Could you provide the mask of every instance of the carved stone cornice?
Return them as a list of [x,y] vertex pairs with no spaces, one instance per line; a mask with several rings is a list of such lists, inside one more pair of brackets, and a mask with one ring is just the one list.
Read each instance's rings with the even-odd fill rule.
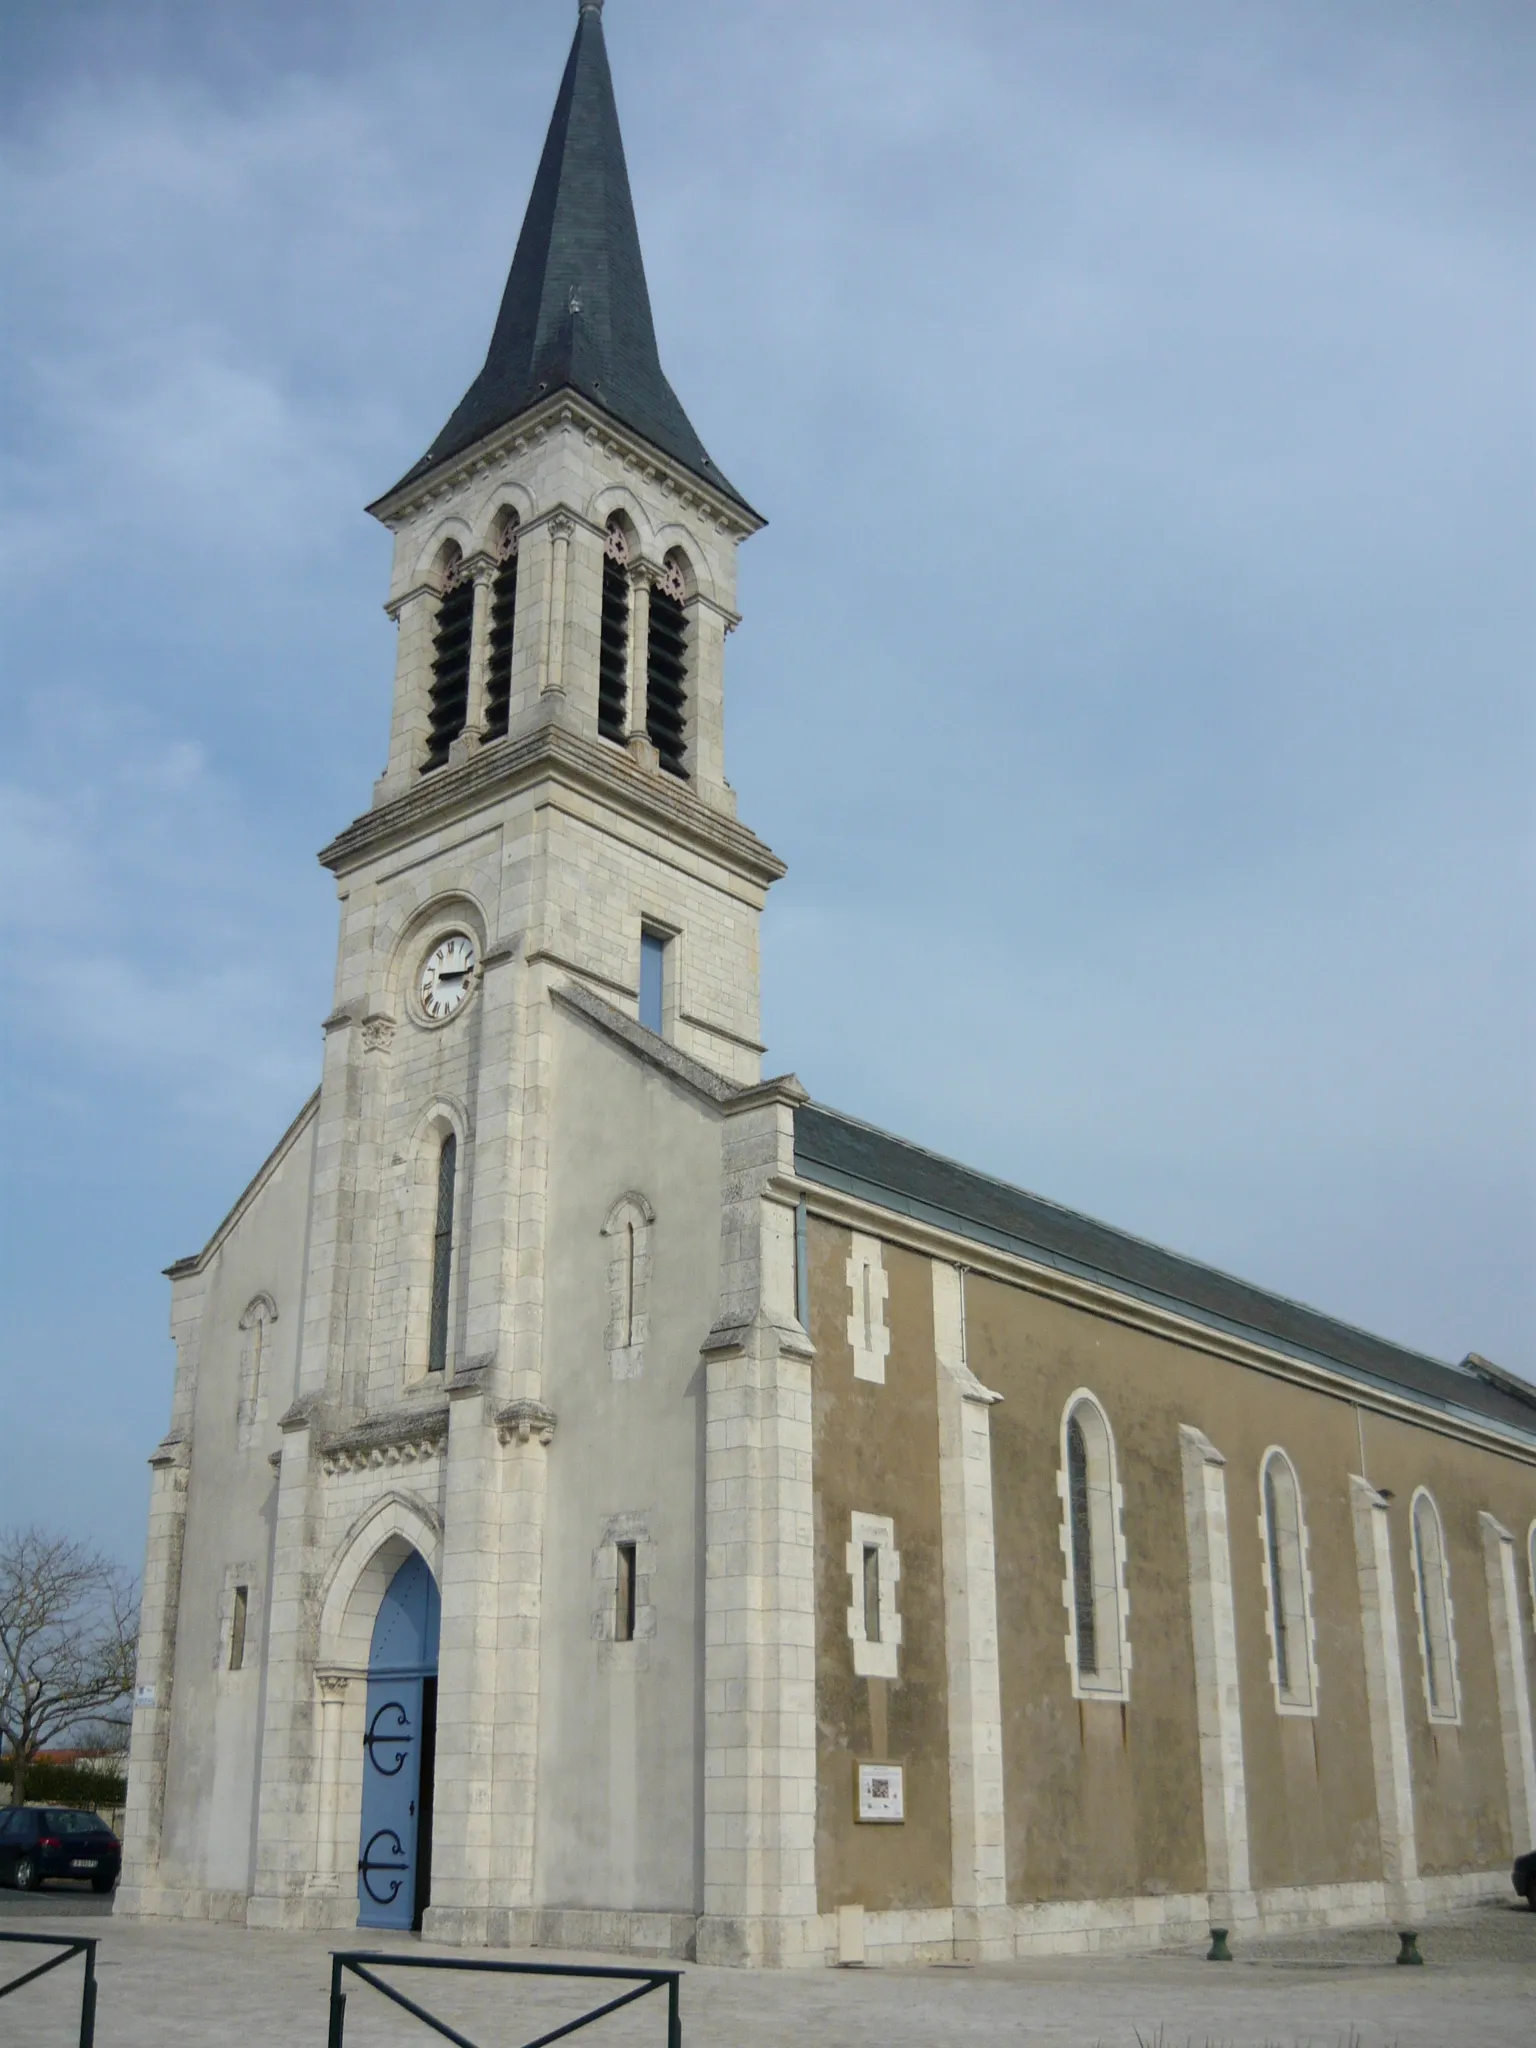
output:
[[318,1447],[321,1464],[327,1476],[363,1469],[377,1469],[424,1462],[439,1453],[448,1433],[448,1407],[445,1402],[429,1408],[410,1408],[388,1411],[340,1432],[322,1437]]
[[442,595],[436,584],[429,582],[418,582],[403,592],[387,600],[382,608],[392,621],[398,622],[401,613],[412,603],[421,599],[430,599],[435,603]]
[[705,804],[670,777],[650,776],[615,745],[550,724],[518,738],[478,748],[474,759],[420,778],[399,796],[358,818],[319,853],[320,863],[341,876],[371,859],[419,837],[423,831],[469,815],[509,793],[549,779],[608,804],[645,825],[680,840],[764,889],[786,873],[785,863],[749,829]]
[[505,1446],[514,1440],[524,1445],[534,1440],[546,1447],[551,1444],[557,1424],[556,1414],[540,1402],[524,1399],[511,1402],[497,1413],[495,1420],[499,1442]]
[[387,1052],[391,1046],[397,1027],[395,1018],[383,1013],[375,1013],[364,1018],[362,1026],[363,1047],[366,1053]]
[[699,515],[720,533],[739,539],[761,530],[767,521],[749,507],[711,485],[568,387],[426,473],[400,483],[366,509],[393,531],[421,510],[456,493],[469,480],[502,468],[508,459],[542,447],[554,435],[571,431],[658,487],[685,512]]

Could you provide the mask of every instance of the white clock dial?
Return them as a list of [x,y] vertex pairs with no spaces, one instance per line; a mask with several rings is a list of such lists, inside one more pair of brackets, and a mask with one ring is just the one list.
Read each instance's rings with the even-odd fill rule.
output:
[[431,1021],[442,1021],[453,1015],[462,1005],[470,992],[477,962],[474,941],[467,936],[455,933],[441,940],[424,963],[420,976],[419,995],[424,1014]]

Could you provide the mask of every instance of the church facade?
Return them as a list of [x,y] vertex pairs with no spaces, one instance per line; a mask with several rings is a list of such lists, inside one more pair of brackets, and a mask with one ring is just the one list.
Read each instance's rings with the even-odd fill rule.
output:
[[388,761],[369,808],[322,853],[340,896],[339,958],[318,1089],[204,1249],[170,1268],[176,1371],[169,1431],[155,1453],[120,1911],[291,1927],[418,1926],[435,1941],[615,1948],[746,1964],[973,1959],[1419,1913],[1506,1888],[1511,1855],[1536,1843],[1536,1392],[1483,1360],[1438,1363],[986,1178],[813,1102],[795,1078],[761,1076],[757,921],[783,864],[737,816],[722,744],[736,549],[762,522],[705,451],[660,368],[597,1],[585,0],[485,367],[426,456],[372,508],[391,533],[398,654]]

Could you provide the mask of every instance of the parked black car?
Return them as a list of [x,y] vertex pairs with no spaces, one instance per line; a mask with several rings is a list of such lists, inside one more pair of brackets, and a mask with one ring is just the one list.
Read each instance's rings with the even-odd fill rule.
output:
[[1532,1910],[1536,1912],[1536,1848],[1514,1859],[1512,1875],[1513,1886],[1516,1892],[1525,1898]]
[[0,1881],[23,1891],[34,1890],[45,1880],[63,1878],[89,1882],[96,1893],[110,1893],[122,1866],[120,1841],[94,1812],[42,1807],[0,1808]]

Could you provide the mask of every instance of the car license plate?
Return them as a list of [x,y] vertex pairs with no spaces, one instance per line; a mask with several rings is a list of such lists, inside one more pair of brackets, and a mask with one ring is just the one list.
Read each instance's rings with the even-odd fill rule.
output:
[[97,1867],[97,1859],[76,1859],[72,1861],[71,1868],[78,1871],[94,1871]]

